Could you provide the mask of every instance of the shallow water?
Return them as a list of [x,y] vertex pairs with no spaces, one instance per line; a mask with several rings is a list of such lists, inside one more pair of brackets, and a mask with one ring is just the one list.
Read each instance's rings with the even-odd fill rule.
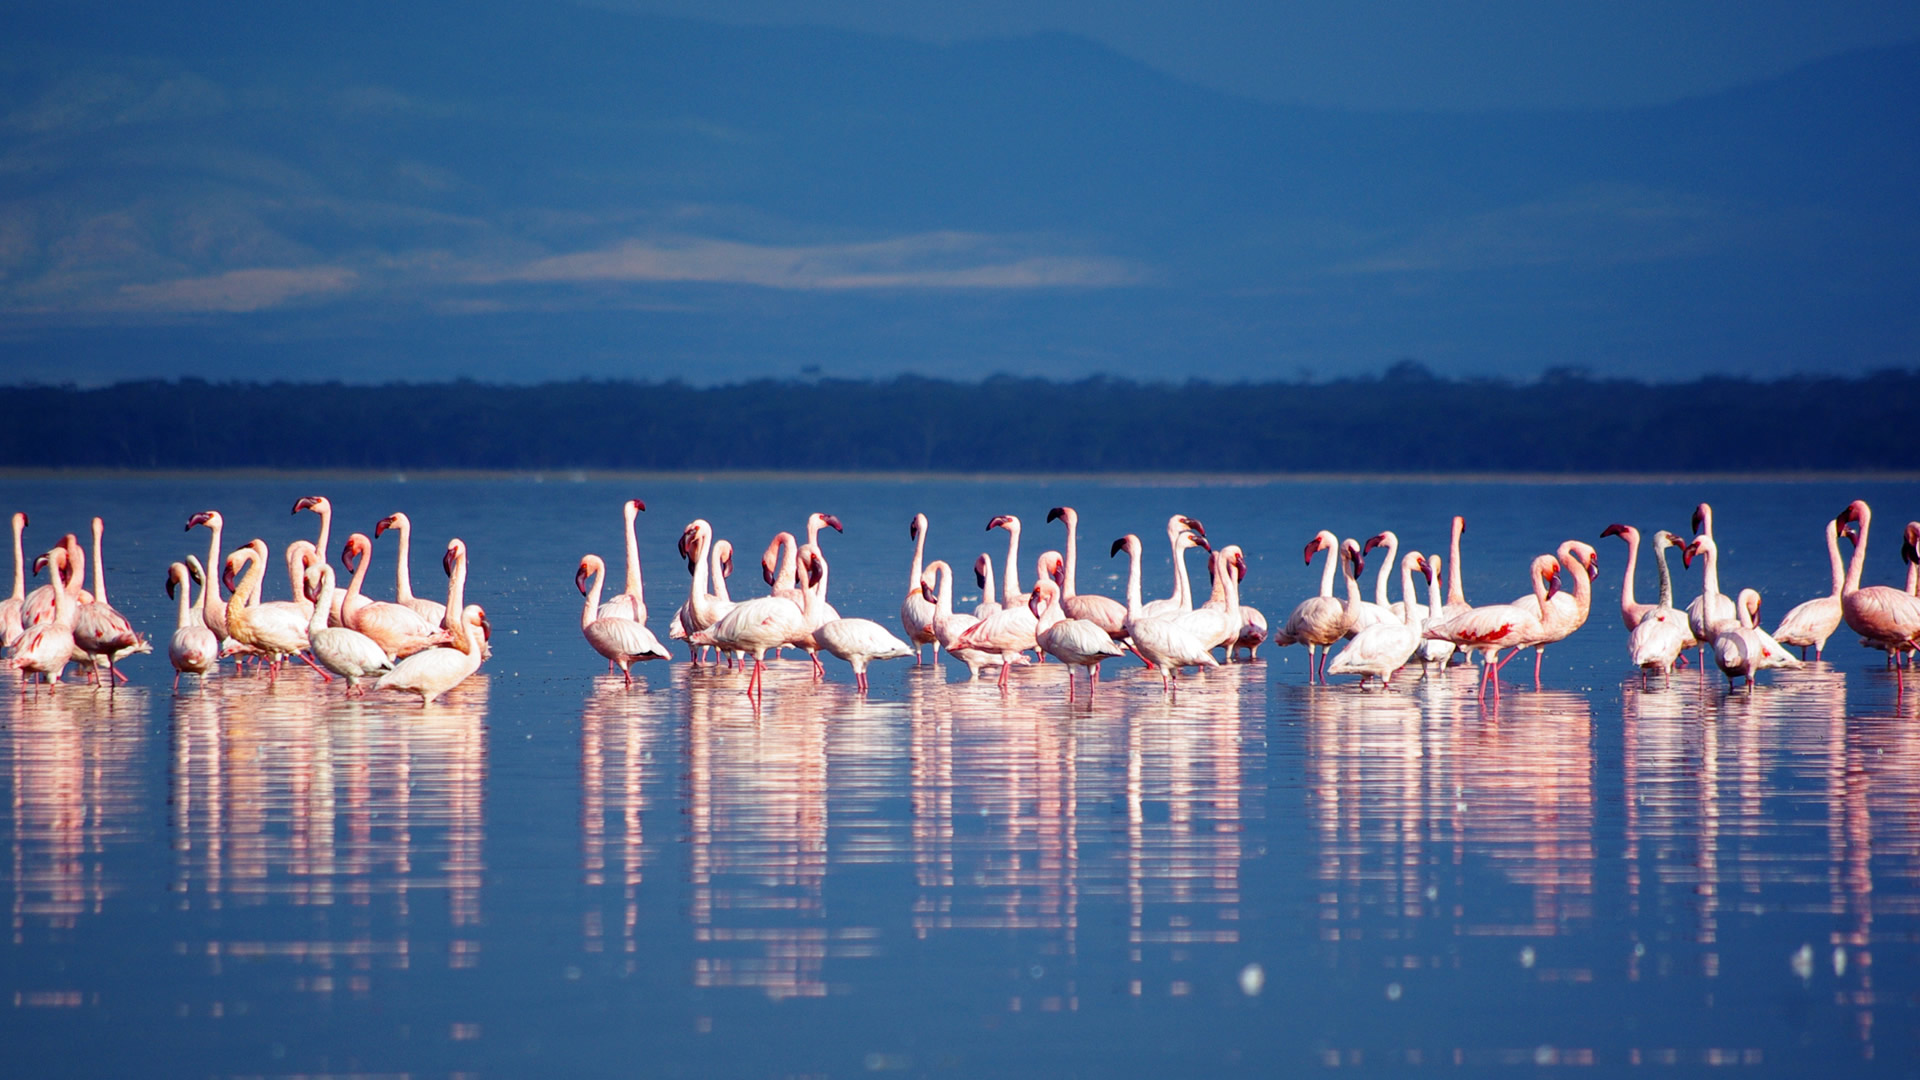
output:
[[[12,1075],[1216,1075],[1341,1067],[1726,1065],[1805,1075],[1914,1070],[1920,973],[1920,705],[1843,628],[1822,665],[1768,675],[1750,696],[1693,671],[1645,691],[1627,667],[1616,604],[1625,546],[1597,534],[1613,520],[1683,532],[1696,501],[1714,501],[1725,585],[1761,588],[1766,622],[1827,588],[1821,525],[1855,496],[1880,508],[1867,579],[1896,580],[1898,527],[1920,502],[1916,485],[1367,483],[1174,486],[1050,482],[361,480],[11,477],[8,499],[32,515],[29,551],[104,515],[111,600],[158,640],[119,691],[0,696],[11,935],[0,968],[0,1019]],[[1070,501],[1082,514],[1081,588],[1119,593],[1109,542],[1126,529],[1147,541],[1149,595],[1169,591],[1164,518],[1189,512],[1253,561],[1243,597],[1277,620],[1319,582],[1299,552],[1318,527],[1444,551],[1449,514],[1465,513],[1467,595],[1479,601],[1524,593],[1526,559],[1572,536],[1597,544],[1603,561],[1591,622],[1546,657],[1542,690],[1517,663],[1495,704],[1463,670],[1379,692],[1308,687],[1299,648],[1186,680],[1174,697],[1134,661],[1108,664],[1096,701],[1065,702],[1058,664],[1018,672],[1007,694],[951,665],[877,664],[864,700],[836,661],[819,685],[795,661],[775,664],[757,715],[732,671],[651,664],[627,691],[580,638],[572,571],[585,550],[620,562],[619,501],[636,496],[656,632],[687,588],[672,543],[695,515],[740,545],[735,595],[759,593],[754,557],[767,537],[822,509],[848,525],[824,541],[839,610],[896,625],[915,510],[930,514],[929,554],[963,565],[1007,541],[980,528],[995,513],[1023,515],[1022,583],[1040,549],[1064,542],[1046,509]],[[318,491],[339,511],[332,547],[397,508],[413,516],[417,590],[439,588],[438,550],[457,533],[474,553],[469,598],[490,612],[495,655],[479,676],[430,709],[395,697],[350,702],[303,670],[280,680],[227,674],[169,693],[164,566],[207,542],[181,526],[193,510],[222,509],[231,546],[259,534],[277,549],[318,526],[287,507]],[[381,539],[370,579],[390,595],[393,547]]]

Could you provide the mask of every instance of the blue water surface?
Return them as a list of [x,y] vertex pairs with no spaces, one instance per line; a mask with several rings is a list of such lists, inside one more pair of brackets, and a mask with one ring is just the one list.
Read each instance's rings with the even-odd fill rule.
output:
[[[1920,701],[1843,627],[1820,664],[1765,675],[1750,695],[1693,668],[1645,688],[1628,666],[1617,603],[1625,546],[1598,534],[1615,521],[1685,533],[1695,503],[1713,501],[1726,589],[1760,588],[1766,623],[1828,588],[1822,525],[1855,497],[1879,509],[1865,580],[1899,583],[1898,527],[1920,512],[1920,485],[1888,483],[1153,482],[631,478],[105,477],[9,476],[5,510],[29,512],[28,557],[102,515],[110,600],[156,641],[119,689],[0,694],[9,942],[0,952],[0,1031],[11,1076],[1266,1076],[1348,1067],[1696,1073],[1709,1065],[1786,1075],[1908,1074],[1920,1067]],[[775,662],[756,712],[739,671],[653,662],[629,690],[581,638],[573,569],[589,550],[621,565],[620,502],[645,499],[639,530],[651,624],[662,636],[690,581],[673,543],[695,516],[738,545],[735,598],[761,594],[756,557],[771,536],[825,510],[847,525],[823,540],[837,608],[896,627],[917,511],[930,516],[929,554],[962,566],[1007,544],[992,515],[1022,517],[1021,582],[1065,533],[1046,511],[1067,502],[1081,514],[1080,589],[1119,595],[1126,565],[1106,552],[1128,530],[1146,541],[1148,596],[1171,591],[1164,521],[1183,512],[1250,557],[1243,598],[1277,623],[1319,584],[1301,549],[1319,528],[1444,553],[1450,516],[1464,514],[1466,593],[1482,603],[1525,593],[1527,559],[1573,537],[1598,546],[1602,565],[1589,624],[1547,654],[1539,689],[1524,658],[1484,700],[1469,668],[1400,680],[1387,692],[1307,685],[1301,648],[1193,676],[1171,695],[1134,659],[1108,663],[1097,697],[1068,703],[1059,664],[1017,670],[1006,692],[952,664],[879,663],[864,698],[836,660],[818,684],[795,659]],[[275,683],[232,670],[168,690],[166,564],[207,546],[190,513],[221,509],[230,548],[259,535],[276,551],[319,526],[290,505],[324,493],[337,509],[331,549],[396,509],[413,518],[415,590],[435,595],[444,541],[459,535],[473,553],[468,598],[488,609],[495,653],[480,674],[432,707],[392,694],[351,701],[297,666]],[[392,595],[392,534],[376,542],[370,590]],[[1640,599],[1655,590],[1649,554],[1640,565]],[[1674,560],[1683,600],[1700,587]]]

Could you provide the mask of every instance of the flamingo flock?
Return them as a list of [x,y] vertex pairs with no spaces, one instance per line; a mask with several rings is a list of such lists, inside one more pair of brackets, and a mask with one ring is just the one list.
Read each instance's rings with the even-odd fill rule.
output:
[[[1480,693],[1499,692],[1503,669],[1531,649],[1537,687],[1545,651],[1587,624],[1600,567],[1595,545],[1574,538],[1526,560],[1523,592],[1510,602],[1470,605],[1461,586],[1463,518],[1453,518],[1445,556],[1406,548],[1391,529],[1362,540],[1317,530],[1303,550],[1307,566],[1321,559],[1318,592],[1301,600],[1275,629],[1240,597],[1249,562],[1237,543],[1216,547],[1199,520],[1176,513],[1164,523],[1173,572],[1168,595],[1146,599],[1142,539],[1130,532],[1111,542],[1109,558],[1127,557],[1124,599],[1083,592],[1079,588],[1079,514],[1058,505],[1044,519],[1064,525],[1064,550],[1039,553],[1031,589],[1022,586],[1020,517],[996,513],[984,527],[1005,534],[1005,557],[979,553],[970,561],[980,602],[960,611],[954,560],[928,557],[930,517],[916,513],[907,525],[912,555],[898,613],[899,637],[875,619],[843,616],[829,599],[831,571],[822,536],[846,531],[834,514],[811,513],[800,530],[776,532],[760,559],[767,593],[736,600],[728,590],[734,547],[701,518],[683,527],[676,547],[689,575],[686,598],[666,621],[666,641],[684,641],[691,665],[725,664],[744,670],[744,692],[757,703],[765,693],[768,656],[791,648],[806,654],[810,679],[823,679],[822,652],[848,663],[863,694],[872,662],[910,657],[920,666],[930,645],[1006,689],[1016,669],[1062,665],[1067,699],[1098,690],[1101,663],[1133,655],[1175,693],[1183,672],[1254,660],[1261,645],[1306,647],[1308,683],[1349,675],[1388,691],[1402,675],[1478,660]],[[295,540],[280,553],[291,596],[266,599],[274,554],[260,538],[228,550],[221,512],[209,509],[186,518],[186,530],[207,529],[207,555],[185,554],[169,567],[165,586],[177,609],[167,654],[176,676],[210,677],[228,660],[263,673],[271,685],[294,659],[356,697],[373,690],[404,692],[430,704],[475,673],[489,656],[492,628],[483,609],[466,603],[467,546],[456,537],[445,546],[446,602],[414,595],[410,573],[411,521],[399,512],[347,537],[339,554],[346,584],[325,556],[332,537],[332,503],[323,496],[306,496],[291,511],[318,516],[317,538]],[[1817,661],[1843,621],[1867,647],[1884,651],[1900,687],[1920,640],[1920,522],[1906,525],[1901,552],[1910,570],[1905,587],[1861,584],[1872,511],[1856,500],[1824,525],[1831,589],[1791,609],[1770,634],[1760,622],[1761,595],[1751,587],[1724,591],[1710,505],[1696,507],[1690,536],[1612,523],[1598,534],[1627,546],[1619,608],[1630,662],[1642,679],[1669,678],[1693,656],[1750,691],[1761,671]],[[0,650],[25,687],[57,686],[71,663],[102,687],[123,682],[122,659],[153,648],[107,598],[102,519],[93,518],[91,556],[71,533],[27,563],[27,514],[14,513],[12,595],[0,603]],[[574,567],[582,637],[631,688],[636,664],[672,657],[649,623],[636,522],[645,502],[623,502],[625,582],[610,598],[609,564],[585,553]],[[398,536],[392,600],[372,597],[367,583],[376,540],[391,531]],[[1634,581],[1645,535],[1649,535],[1660,588],[1652,604],[1637,600]],[[1668,554],[1677,548],[1688,571],[1699,562],[1700,594],[1679,607]],[[1206,554],[1208,596],[1197,596],[1185,556],[1196,549]],[[1378,559],[1369,597],[1362,585],[1370,559]],[[48,582],[27,591],[28,571]]]

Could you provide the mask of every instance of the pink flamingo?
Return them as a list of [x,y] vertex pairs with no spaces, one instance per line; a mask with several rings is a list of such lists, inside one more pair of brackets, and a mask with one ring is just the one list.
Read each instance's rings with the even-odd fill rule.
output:
[[631,663],[651,659],[671,659],[667,650],[644,625],[623,615],[610,617],[598,614],[602,606],[599,601],[606,573],[604,561],[598,555],[588,554],[582,558],[576,573],[576,586],[586,599],[581,618],[582,634],[593,648],[620,668],[627,686],[632,686]]
[[1626,627],[1630,632],[1651,612],[1657,608],[1658,604],[1643,604],[1636,601],[1634,592],[1637,561],[1641,543],[1641,534],[1634,526],[1615,523],[1603,530],[1602,537],[1620,536],[1629,547],[1620,601],[1621,616]]
[[[320,517],[320,526],[317,538],[313,543],[313,549],[323,557],[328,548],[333,510],[329,499],[324,496],[315,495],[300,498],[293,506],[291,512],[294,516],[303,511],[315,512]],[[303,566],[297,571],[298,576],[293,583],[293,595],[297,601],[303,601],[305,596],[304,575],[305,571]],[[343,625],[342,609],[337,606],[329,611],[329,625]],[[336,604],[344,603],[345,595],[335,592]],[[294,567],[295,557],[289,552],[288,560],[290,571]]]
[[71,662],[74,643],[72,627],[76,605],[64,579],[71,562],[71,553],[63,546],[57,546],[41,557],[36,568],[47,567],[54,588],[50,595],[51,613],[45,619],[28,625],[12,656],[3,663],[22,672],[23,682],[35,674],[43,676],[49,685],[49,692],[57,685],[67,664]]
[[897,638],[877,623],[863,618],[843,618],[826,622],[813,631],[818,646],[852,666],[858,691],[864,693],[870,688],[866,669],[873,660],[901,658],[913,653],[918,660],[918,650]]
[[1090,621],[1106,630],[1111,638],[1118,640],[1125,638],[1126,607],[1118,601],[1102,595],[1077,593],[1077,512],[1073,507],[1061,506],[1050,509],[1047,519],[1049,523],[1055,520],[1064,521],[1067,529],[1067,543],[1063,565],[1056,580],[1059,590],[1059,603],[1065,618]]
[[[1920,638],[1920,600],[1906,592],[1885,586],[1860,586],[1869,536],[1871,513],[1865,501],[1855,500],[1835,518],[1836,529],[1844,529],[1850,524],[1856,525],[1858,532],[1843,588],[1842,612],[1845,623],[1863,638],[1875,643],[1885,643],[1890,652],[1913,649]],[[1895,664],[1898,692],[1904,693],[1904,678],[1899,664]]]
[[393,669],[393,662],[380,645],[363,634],[346,627],[328,625],[336,579],[332,567],[321,561],[309,568],[304,591],[309,593],[313,604],[308,623],[309,648],[313,656],[324,669],[347,679],[347,697],[364,696],[365,690],[359,680],[370,677],[377,678]]
[[596,618],[622,618],[645,624],[647,615],[635,527],[637,514],[646,510],[645,503],[638,499],[629,499],[623,505],[626,551],[626,574],[624,591],[603,604],[596,614]]
[[[1349,623],[1348,606],[1333,595],[1334,576],[1344,568],[1341,543],[1332,532],[1321,529],[1305,547],[1305,563],[1311,565],[1316,554],[1322,551],[1330,552],[1323,569],[1319,594],[1300,602],[1276,636],[1276,640],[1284,636],[1288,643],[1305,643],[1309,651],[1309,682],[1325,681],[1324,668],[1329,657],[1323,653],[1316,664],[1316,651],[1327,649],[1345,635]],[[1357,597],[1357,587],[1349,591]]]
[[209,630],[224,644],[229,637],[226,622],[226,607],[219,595],[220,588],[218,578],[214,571],[222,565],[220,548],[223,528],[223,517],[218,511],[208,510],[193,514],[187,521],[186,531],[198,526],[208,527],[211,533],[206,568],[208,579],[203,585],[202,602],[202,619]]
[[1141,601],[1141,542],[1136,535],[1128,534],[1113,542],[1110,555],[1126,550],[1130,565],[1127,591],[1128,613],[1127,633],[1135,651],[1150,665],[1160,670],[1164,691],[1171,691],[1179,667],[1185,666],[1218,667],[1219,663],[1212,655],[1206,643],[1181,626],[1175,618],[1148,616]]
[[[307,613],[300,604],[292,602],[247,602],[257,597],[268,561],[268,550],[264,540],[256,539],[227,558],[224,573],[231,592],[227,603],[226,620],[229,633],[236,643],[267,659],[270,685],[275,682],[283,660],[289,656],[298,656],[322,674],[323,679],[330,681],[331,676],[303,655],[309,644],[307,632]],[[241,565],[246,565],[246,576],[235,586],[234,578]]]
[[398,659],[445,642],[446,636],[412,609],[398,604],[369,600],[363,597],[361,589],[371,561],[372,542],[367,536],[356,532],[350,535],[341,555],[343,562],[353,570],[342,610],[344,625],[376,641],[392,658]]
[[124,678],[117,673],[116,661],[118,656],[140,645],[142,640],[122,613],[113,608],[108,601],[104,581],[104,566],[102,550],[103,520],[97,516],[92,519],[93,545],[92,555],[95,581],[95,599],[78,607],[74,615],[73,632],[75,647],[92,658],[104,658],[108,666],[110,685]]
[[923,561],[928,518],[924,514],[916,513],[910,523],[909,534],[915,545],[910,571],[908,590],[903,599],[899,614],[902,628],[912,646],[916,668],[922,664],[921,647],[927,644],[939,645],[932,626],[936,611],[935,606],[925,599],[922,589]]
[[452,644],[425,649],[403,659],[377,681],[376,689],[420,694],[422,707],[432,704],[438,697],[457,686],[477,671],[488,655],[491,627],[484,611],[479,605],[468,605],[460,608],[449,607],[449,622],[453,622],[452,613],[457,610],[460,616],[453,629]]
[[1027,605],[1036,617],[1036,640],[1042,650],[1060,660],[1068,672],[1068,701],[1074,700],[1074,678],[1071,673],[1074,666],[1086,667],[1089,672],[1090,696],[1097,687],[1099,664],[1105,659],[1124,655],[1124,650],[1104,627],[1091,620],[1067,617],[1060,607],[1060,588],[1053,580],[1043,579],[1036,583]]
[[376,540],[391,528],[398,533],[398,549],[396,563],[396,603],[413,610],[431,625],[441,625],[445,620],[446,613],[444,604],[434,600],[415,596],[410,583],[410,544],[411,524],[408,515],[402,512],[394,512],[376,524],[373,536]]
[[1199,521],[1188,516],[1175,514],[1168,519],[1167,530],[1174,572],[1174,591],[1170,597],[1145,603],[1142,608],[1144,617],[1153,618],[1192,610],[1193,604],[1190,580],[1184,560],[1184,552],[1196,547],[1210,550],[1204,542],[1205,530]]
[[11,517],[13,550],[13,586],[11,595],[6,601],[0,601],[0,651],[13,649],[24,632],[23,611],[25,603],[25,566],[23,544],[23,532],[28,523],[27,514],[16,511]]
[[1831,589],[1828,595],[1803,602],[1790,610],[1777,626],[1772,635],[1780,645],[1800,647],[1803,660],[1808,646],[1814,648],[1816,661],[1822,659],[1824,643],[1837,629],[1843,617],[1842,598],[1845,585],[1845,571],[1839,548],[1837,523],[1828,521],[1824,529],[1830,564]]
[[1377,622],[1358,632],[1329,666],[1329,674],[1358,673],[1362,688],[1369,677],[1381,679],[1383,688],[1390,688],[1392,675],[1408,664],[1420,647],[1422,634],[1419,617],[1415,612],[1412,578],[1416,570],[1430,577],[1432,572],[1419,552],[1409,551],[1401,561],[1400,570],[1403,605],[1400,619]]
[[1504,662],[1498,660],[1499,650],[1510,647],[1509,660],[1522,649],[1550,640],[1551,630],[1543,623],[1541,613],[1551,612],[1552,587],[1560,571],[1561,561],[1551,554],[1535,557],[1530,567],[1536,605],[1530,608],[1514,604],[1498,604],[1472,608],[1424,631],[1424,637],[1450,641],[1460,648],[1486,651],[1489,657],[1482,670],[1481,693],[1492,678],[1497,692],[1497,673]]
[[[172,687],[177,693],[179,679],[182,674],[206,675],[216,668],[219,649],[219,641],[192,609],[191,573],[185,563],[176,562],[170,565],[166,588],[169,598],[175,598],[177,589],[177,624],[169,642],[168,653],[170,662],[175,671]],[[203,577],[200,584],[203,590],[208,586]]]

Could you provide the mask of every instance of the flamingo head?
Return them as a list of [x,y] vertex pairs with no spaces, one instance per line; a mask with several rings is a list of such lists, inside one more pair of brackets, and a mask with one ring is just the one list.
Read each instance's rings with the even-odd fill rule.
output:
[[1366,540],[1362,550],[1362,555],[1369,554],[1377,547],[1386,546],[1397,546],[1397,537],[1390,531],[1384,531]]
[[1364,554],[1359,543],[1351,538],[1340,542],[1340,556],[1351,566],[1353,575],[1357,577],[1364,572]]
[[1739,598],[1749,617],[1757,622],[1758,617],[1762,604],[1762,595],[1756,590],[1749,588],[1742,590]]
[[1655,545],[1657,549],[1663,549],[1669,547],[1685,547],[1685,541],[1677,535],[1665,530],[1658,530],[1655,535]]
[[390,529],[397,528],[403,517],[399,512],[387,516],[376,523],[372,536],[377,539]]
[[[976,586],[984,590],[986,586],[986,574],[991,565],[989,555],[982,554],[975,560],[974,571],[976,582]],[[983,599],[991,599],[989,596]]]
[[455,538],[449,541],[444,553],[442,563],[443,571],[450,579],[453,575],[456,565],[464,561],[466,554],[466,548],[462,540]]
[[635,498],[626,501],[623,505],[623,512],[628,515],[632,515],[646,510],[646,506],[642,500]]
[[1048,602],[1048,596],[1045,589],[1051,582],[1042,581],[1036,584],[1030,593],[1027,606],[1036,619],[1040,618],[1046,609]]
[[231,593],[236,586],[238,567],[251,556],[250,548],[234,552],[224,560],[221,577],[222,584],[227,591]]
[[478,626],[483,635],[483,640],[490,641],[491,637],[491,624],[483,609],[478,605],[469,605],[464,613],[466,621],[471,622]]
[[1544,570],[1542,575],[1546,585],[1546,594],[1549,600],[1560,591],[1559,584],[1560,567],[1556,564]]
[[1228,554],[1229,564],[1234,570],[1236,583],[1243,582],[1247,572],[1247,563],[1243,551],[1236,545],[1222,550]]
[[54,551],[42,555],[36,558],[32,567],[32,573],[36,577],[46,569],[51,563],[51,558],[54,553],[60,550],[55,548]]
[[323,586],[328,575],[332,572],[330,567],[323,564],[318,564],[308,569],[303,577],[303,592],[307,600],[312,603],[317,603],[323,590]]
[[1065,520],[1071,528],[1077,523],[1077,514],[1072,508],[1061,506],[1050,509],[1046,518],[1048,523],[1058,520]]
[[1318,552],[1332,549],[1339,545],[1331,532],[1323,530],[1314,536],[1305,547],[1304,562],[1310,566]]
[[1597,551],[1593,547],[1582,542],[1572,541],[1566,545],[1567,552],[1574,560],[1584,568],[1589,581],[1596,579],[1599,572],[1599,564]]
[[1125,550],[1131,552],[1137,552],[1139,548],[1138,538],[1133,534],[1128,534],[1112,542],[1110,550],[1110,558]]
[[1182,534],[1183,545],[1196,547],[1209,552],[1214,551],[1203,534],[1188,531]]
[[12,527],[16,530],[23,530],[29,525],[28,515],[24,512],[15,512],[12,516]]
[[301,498],[294,504],[291,513],[296,514],[303,511],[311,511],[323,514],[330,513],[331,508],[329,500],[323,496],[307,496]]
[[1011,524],[1017,524],[1017,518],[1012,515],[997,515],[990,520],[986,526],[986,531],[990,531],[996,528],[1000,528],[1007,527]]
[[170,600],[175,597],[176,583],[183,580],[186,575],[186,566],[181,563],[170,564],[165,586],[166,595]]
[[371,542],[364,534],[354,533],[349,536],[342,549],[341,560],[349,571],[358,571],[359,561],[371,552]]
[[1181,515],[1176,519],[1181,527],[1203,537],[1206,535],[1206,531],[1200,520]]
[[826,566],[822,553],[810,544],[802,561],[806,572],[806,587],[811,588],[817,586],[825,576]]
[[910,540],[918,541],[921,535],[924,523],[926,520],[925,515],[917,513],[910,522],[909,529],[909,536]]
[[185,528],[188,532],[195,527],[203,525],[218,528],[221,522],[221,515],[215,510],[206,510],[194,514],[187,520]]
[[919,591],[922,598],[930,604],[937,604],[937,597],[933,589],[933,583],[937,578],[937,569],[946,566],[943,562],[936,562],[924,570],[919,586]]
[[1057,551],[1046,551],[1039,556],[1038,565],[1041,577],[1058,581],[1064,581],[1064,557]]
[[1432,562],[1426,556],[1420,556],[1417,560],[1416,568],[1430,584],[1435,579],[1435,569]]
[[1686,544],[1682,549],[1683,567],[1690,568],[1692,560],[1701,553],[1702,549],[1699,543],[1699,537]]
[[1601,537],[1618,536],[1630,544],[1634,543],[1638,540],[1637,531],[1632,526],[1616,523],[1610,525],[1601,533]]
[[1905,527],[1901,552],[1903,561],[1910,563],[1920,562],[1920,522],[1909,522]]
[[1711,515],[1710,505],[1703,502],[1696,507],[1691,517],[1691,524],[1692,530],[1696,535],[1705,532],[1705,527]]
[[773,549],[770,549],[763,557],[761,561],[764,582],[770,587],[776,586],[777,578]]
[[733,572],[733,548],[730,542],[722,540],[715,543],[713,550],[717,555],[720,562],[721,574],[723,578],[730,577]]

